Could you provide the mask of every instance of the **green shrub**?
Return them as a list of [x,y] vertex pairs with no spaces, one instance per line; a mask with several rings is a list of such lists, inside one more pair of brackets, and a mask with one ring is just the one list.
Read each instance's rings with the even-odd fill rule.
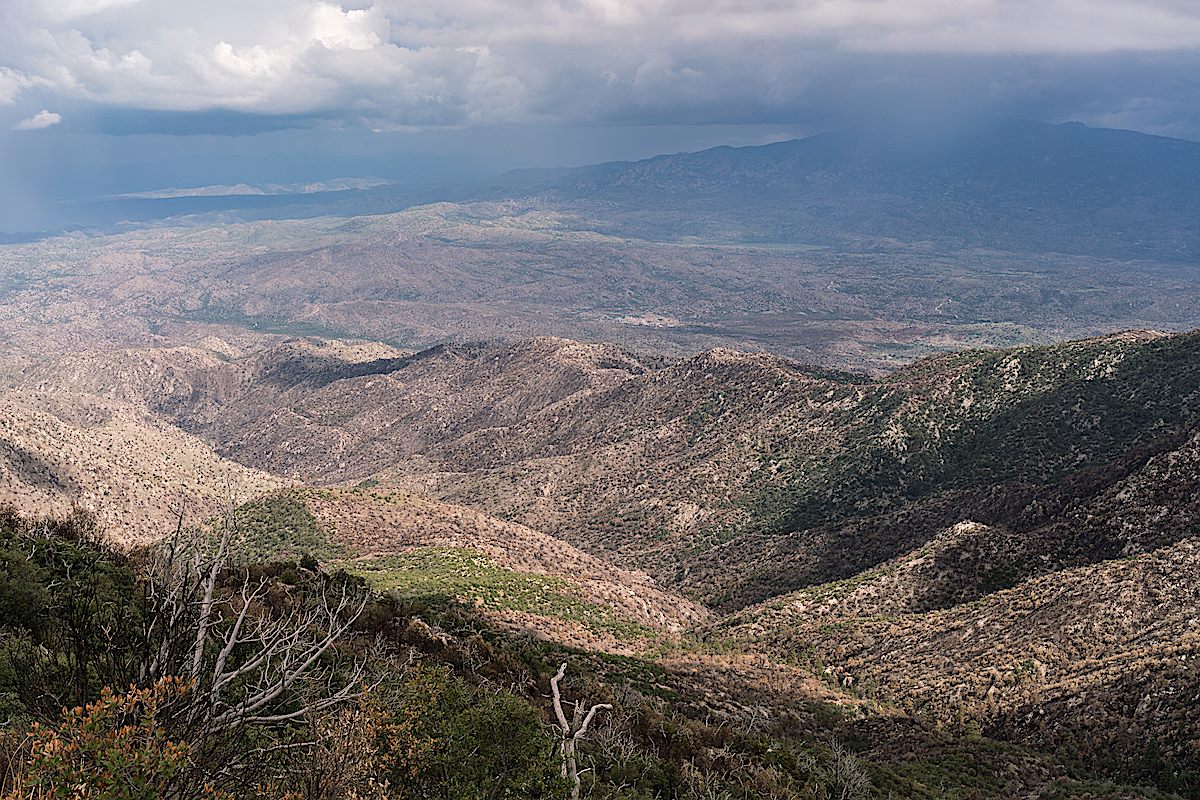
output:
[[473,688],[441,666],[419,665],[392,686],[383,688],[386,705],[397,719],[389,749],[393,760],[389,781],[401,790],[401,796],[434,800],[538,800],[542,798],[559,800],[567,794],[547,728],[537,711],[526,702],[506,692]]

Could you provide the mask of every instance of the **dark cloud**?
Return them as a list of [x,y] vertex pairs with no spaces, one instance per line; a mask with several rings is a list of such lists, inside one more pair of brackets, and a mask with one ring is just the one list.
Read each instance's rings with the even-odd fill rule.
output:
[[886,0],[370,0],[343,5],[317,0],[210,0],[203,6],[128,0],[7,0],[0,12],[0,102],[13,105],[9,126],[44,108],[73,103],[103,111],[94,118],[98,130],[132,131],[252,133],[281,127],[343,124],[388,131],[502,124],[836,124],[883,115],[941,117],[993,113],[1118,124],[1186,135],[1197,135],[1197,48],[1200,44],[1200,7],[1189,0],[1090,0]]
[[[932,140],[999,116],[1117,127],[1200,140],[1200,5],[1193,0],[864,0],[356,0],[339,4],[317,0],[207,0],[203,5],[139,0],[0,0],[0,230],[25,230],[60,217],[62,199],[148,189],[155,176],[179,186],[210,183],[214,164],[267,165],[278,182],[308,180],[318,155],[370,156],[352,174],[384,174],[397,163],[421,163],[421,151],[450,156],[477,172],[521,166],[575,164],[730,144],[756,144],[837,128],[883,124],[891,134]],[[457,179],[459,172],[436,160],[430,170]],[[139,171],[129,165],[157,159],[173,163]]]
[[199,135],[244,136],[284,130],[320,127],[339,123],[342,115],[333,113],[315,114],[271,114],[243,112],[220,109],[190,112],[98,107],[81,113],[84,118],[76,127],[90,132],[108,135],[152,134],[174,136],[195,136]]

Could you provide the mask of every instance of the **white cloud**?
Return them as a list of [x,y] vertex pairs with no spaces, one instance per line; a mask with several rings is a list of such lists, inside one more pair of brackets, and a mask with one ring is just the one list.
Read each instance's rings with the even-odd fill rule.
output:
[[12,127],[15,130],[37,130],[47,128],[59,124],[62,120],[62,115],[43,109],[31,117],[21,121]]
[[387,37],[388,24],[384,15],[374,8],[343,11],[340,6],[322,2],[313,9],[310,16],[312,39],[329,49],[343,48],[357,51],[370,50],[381,45]]
[[37,76],[32,77],[17,70],[0,65],[0,105],[7,105],[13,103],[26,90],[30,88],[50,86],[50,82]]
[[586,121],[650,110],[717,108],[777,108],[802,102],[823,70],[841,68],[849,59],[902,58],[914,54],[953,54],[966,60],[983,56],[1076,57],[1200,48],[1200,4],[1192,0],[791,0],[376,0],[356,0],[354,9],[323,0],[207,0],[201,13],[194,4],[129,0],[0,0],[0,105],[34,89],[65,98],[123,107],[188,111],[218,108],[269,114],[318,114],[353,117],[382,128],[556,119]]
[[28,84],[28,80],[21,72],[0,66],[0,105],[11,104]]
[[[35,0],[29,7],[30,15],[54,23],[64,23],[108,11],[133,5],[142,0]],[[18,3],[22,0],[11,0]]]

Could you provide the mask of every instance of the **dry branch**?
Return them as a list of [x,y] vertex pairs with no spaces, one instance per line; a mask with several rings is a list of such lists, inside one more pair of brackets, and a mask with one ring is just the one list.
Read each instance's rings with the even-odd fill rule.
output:
[[597,712],[601,710],[611,710],[613,705],[605,703],[592,705],[585,713],[583,700],[574,701],[572,717],[568,720],[563,705],[560,685],[568,666],[564,662],[550,681],[553,708],[557,721],[557,727],[560,737],[559,749],[562,762],[562,776],[572,781],[571,800],[580,800],[581,783],[576,756],[577,744],[586,734]]

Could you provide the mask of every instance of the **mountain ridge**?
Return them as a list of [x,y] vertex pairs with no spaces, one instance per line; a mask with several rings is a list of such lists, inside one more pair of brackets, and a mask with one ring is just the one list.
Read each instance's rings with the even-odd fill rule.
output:
[[[720,606],[721,585],[740,586],[738,603],[758,601],[754,593],[787,591],[787,582],[829,580],[863,571],[965,519],[1040,534],[1052,561],[1102,551],[1115,558],[1129,535],[1085,521],[1065,524],[1083,503],[1102,502],[1108,488],[1175,459],[1181,469],[1198,427],[1192,403],[1200,390],[1200,334],[1127,333],[1060,345],[934,356],[879,379],[805,366],[789,359],[717,348],[689,358],[650,363],[621,348],[551,338],[433,348],[413,355],[334,351],[299,341],[228,361],[179,351],[181,362],[148,375],[140,401],[152,413],[205,440],[223,457],[290,479],[329,486],[371,480],[401,490],[430,494],[545,531],[703,593]],[[77,372],[52,369],[25,378],[33,388],[103,391]],[[758,554],[729,569],[722,552]],[[852,552],[838,544],[850,535],[861,539]],[[104,380],[124,373],[96,365]]]
[[[574,167],[518,169],[474,183],[456,178],[439,187],[428,182],[306,195],[204,197],[106,201],[79,205],[102,230],[126,230],[128,225],[104,227],[106,215],[118,210],[125,219],[221,222],[387,214],[444,203],[467,205],[499,200],[531,200],[570,217],[581,230],[661,242],[690,241],[717,243],[815,245],[852,252],[1001,250],[1188,263],[1200,249],[1200,235],[1193,221],[1199,204],[1200,143],[1126,130],[997,118],[958,128],[914,132],[901,128],[859,127],[761,145],[730,146]],[[30,237],[8,236],[14,243]]]
[[911,243],[934,242],[944,249],[993,248],[1011,250],[1190,260],[1200,247],[1194,216],[1200,197],[1195,188],[1200,172],[1200,143],[1127,131],[1065,124],[1007,121],[936,138],[939,147],[887,131],[865,129],[823,133],[807,138],[756,146],[711,148],[707,150],[538,173],[529,170],[493,181],[495,196],[541,194],[583,204],[600,231],[663,238],[696,236],[745,242],[792,242],[857,248],[885,238]]

